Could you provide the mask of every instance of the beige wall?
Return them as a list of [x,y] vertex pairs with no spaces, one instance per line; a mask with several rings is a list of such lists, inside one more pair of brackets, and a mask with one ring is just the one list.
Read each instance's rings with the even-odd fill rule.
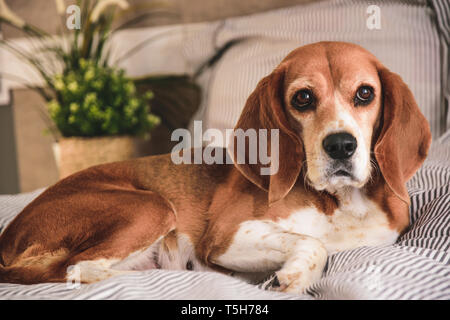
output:
[[[52,184],[58,180],[58,174],[52,151],[53,138],[43,133],[46,127],[42,114],[44,101],[35,93],[25,89],[13,91],[13,102],[12,109],[14,130],[15,141],[8,144],[0,141],[0,148],[4,150],[9,149],[16,150],[18,174],[2,175],[2,185],[15,186],[20,185],[20,191],[24,192],[29,191]],[[312,0],[167,0],[169,11],[178,13],[178,18],[161,18],[140,23],[136,27],[155,25],[209,21],[227,17],[248,14],[310,1]],[[11,9],[27,21],[51,33],[57,33],[62,24],[56,17],[55,1],[50,0],[5,0]],[[148,148],[148,153],[152,154],[168,152],[170,135],[167,129],[160,127],[153,134],[153,138]],[[129,0],[135,12],[130,12],[120,17],[121,21],[127,21],[141,12],[145,12],[156,1],[142,0]],[[9,156],[8,161],[3,161],[0,156],[0,165],[3,171],[10,172],[17,171]],[[2,31],[5,38],[21,37],[20,32],[8,27],[2,26]],[[0,184],[0,192],[12,192],[10,188],[2,189]],[[0,121],[0,126],[6,121],[12,121],[3,117]],[[67,4],[73,2],[66,0]],[[6,123],[2,126],[6,129]]]
[[15,139],[14,132],[13,118],[10,106],[9,105],[3,106],[0,105],[0,193],[17,193],[19,190],[18,174]]
[[44,119],[45,115],[44,100],[36,92],[25,89],[13,90],[13,107],[14,131],[16,139],[17,161],[19,173],[19,184],[22,192],[31,191],[35,189],[55,183],[58,179],[58,174],[56,165],[52,151],[52,144],[54,140],[51,135],[45,133],[47,125]]
[[[151,21],[144,21],[136,26],[160,25],[174,23],[183,23],[209,21],[235,16],[244,15],[297,4],[316,1],[319,0],[128,0],[131,5],[131,11],[123,15],[123,20],[126,21],[130,18],[148,10],[157,4],[164,4],[171,12],[175,12],[178,16],[177,18],[158,18]],[[5,0],[11,9],[27,21],[52,33],[56,33],[59,29],[62,22],[55,18],[56,14],[55,2],[52,0]],[[19,37],[21,33],[8,27],[4,27],[4,33],[6,37]],[[66,4],[75,3],[75,0],[65,0]]]

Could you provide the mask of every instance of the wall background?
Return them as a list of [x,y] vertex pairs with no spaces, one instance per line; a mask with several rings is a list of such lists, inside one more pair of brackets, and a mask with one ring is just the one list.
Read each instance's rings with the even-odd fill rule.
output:
[[[318,0],[128,0],[130,7],[135,10],[123,16],[123,19],[128,19],[156,4],[163,4],[170,8],[180,16],[176,19],[163,17],[150,23],[146,20],[134,27],[140,27],[158,25],[211,21],[233,16],[245,15],[277,8],[303,3],[316,1]],[[55,18],[56,14],[55,2],[52,0],[6,0],[6,2],[11,9],[26,20],[50,32],[56,33],[61,23]],[[5,38],[20,36],[20,32],[6,26],[3,30]],[[64,0],[67,5],[77,2],[73,0]]]

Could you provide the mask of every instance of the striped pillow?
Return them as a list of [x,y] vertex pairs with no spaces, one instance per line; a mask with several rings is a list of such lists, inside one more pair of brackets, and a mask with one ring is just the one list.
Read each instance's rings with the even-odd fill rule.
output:
[[[450,2],[439,0],[429,0],[430,6],[434,11],[441,43],[441,61],[442,69],[441,67],[442,74],[441,78],[442,82],[442,92],[443,90],[442,99],[443,109],[446,113],[446,121],[445,125],[448,130],[450,127],[450,65],[450,53],[449,49],[450,45]],[[444,117],[442,121],[445,121]]]

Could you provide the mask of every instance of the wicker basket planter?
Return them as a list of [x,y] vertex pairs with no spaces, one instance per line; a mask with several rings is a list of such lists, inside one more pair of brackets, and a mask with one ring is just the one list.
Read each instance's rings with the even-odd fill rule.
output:
[[140,147],[142,143],[141,139],[130,136],[109,136],[105,137],[84,138],[78,137],[64,138],[53,145],[53,149],[59,172],[60,179],[68,176],[76,172],[98,164],[126,160],[140,156]]

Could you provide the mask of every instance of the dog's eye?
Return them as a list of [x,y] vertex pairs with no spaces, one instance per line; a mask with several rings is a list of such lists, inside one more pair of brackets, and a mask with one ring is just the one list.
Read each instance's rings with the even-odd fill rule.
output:
[[373,100],[374,96],[373,88],[369,86],[362,86],[360,87],[359,87],[356,93],[355,100],[355,105],[366,105],[368,104]]
[[292,98],[291,103],[293,107],[300,111],[303,111],[311,107],[314,101],[314,96],[312,92],[308,89],[304,89],[297,91]]

